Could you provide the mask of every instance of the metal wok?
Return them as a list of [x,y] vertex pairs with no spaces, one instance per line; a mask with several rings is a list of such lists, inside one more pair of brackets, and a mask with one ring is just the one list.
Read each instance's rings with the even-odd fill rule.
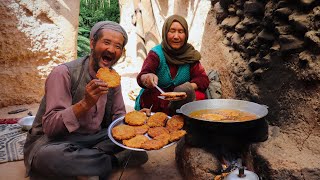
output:
[[[268,126],[267,122],[264,117],[268,114],[267,106],[247,101],[242,100],[226,99],[210,99],[204,100],[191,102],[184,105],[176,111],[186,117],[185,129],[187,130],[186,141],[188,143],[195,146],[206,146],[210,145],[214,146],[217,144],[224,144],[228,142],[243,142],[244,140],[247,142],[260,142],[265,141],[268,137]],[[190,113],[199,110],[203,110],[205,109],[234,109],[254,114],[258,117],[257,118],[245,121],[236,121],[238,120],[228,121],[224,120],[218,121],[214,121],[203,119],[193,118],[189,116]]]
[[248,101],[231,99],[208,99],[206,100],[194,101],[186,104],[181,107],[181,108],[177,110],[177,113],[181,113],[187,117],[198,120],[212,122],[229,123],[246,122],[244,121],[239,121],[235,120],[231,121],[230,120],[226,121],[227,120],[214,121],[203,119],[197,118],[193,118],[188,115],[193,112],[198,110],[211,109],[233,109],[254,114],[258,117],[254,119],[247,120],[245,121],[250,121],[262,118],[268,114],[268,110],[266,105],[262,105]]

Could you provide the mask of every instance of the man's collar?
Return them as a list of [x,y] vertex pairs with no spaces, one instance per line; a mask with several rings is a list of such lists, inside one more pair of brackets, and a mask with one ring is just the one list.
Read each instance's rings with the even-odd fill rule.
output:
[[92,58],[93,57],[89,56],[89,73],[92,79],[96,79],[97,78],[96,76],[97,72],[94,70],[94,66],[93,63],[94,63]]

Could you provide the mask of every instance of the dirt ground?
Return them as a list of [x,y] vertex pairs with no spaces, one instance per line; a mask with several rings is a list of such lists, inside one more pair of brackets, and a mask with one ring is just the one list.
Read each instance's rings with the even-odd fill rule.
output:
[[[121,179],[126,180],[141,180],[145,179],[152,180],[164,179],[181,180],[183,179],[180,174],[176,166],[175,157],[175,144],[165,149],[156,151],[152,151],[148,152],[149,159],[147,163],[142,166],[134,168],[126,168],[123,172],[123,169],[119,169],[112,174],[110,178],[112,180],[118,180],[121,175]],[[0,164],[0,180],[16,180],[29,179],[24,177],[25,169],[22,159],[21,161],[9,162]],[[29,105],[11,106],[0,109],[0,118],[21,118],[27,116],[30,111],[35,115],[37,111],[39,104],[31,104]],[[15,114],[8,114],[9,111],[16,110],[16,109],[27,108],[27,111]],[[127,109],[130,110],[133,106],[127,105]]]

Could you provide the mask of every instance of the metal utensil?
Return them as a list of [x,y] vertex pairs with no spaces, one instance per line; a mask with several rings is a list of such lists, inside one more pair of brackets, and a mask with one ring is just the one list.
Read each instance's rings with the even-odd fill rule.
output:
[[128,157],[122,170],[120,175],[119,180],[121,180],[121,178],[127,166],[129,161],[132,154],[132,151],[130,151],[130,153]]
[[151,115],[153,104],[152,104],[149,109],[150,110],[150,114],[146,116],[150,117]]
[[225,180],[259,180],[259,178],[257,174],[251,171],[247,170],[244,169],[244,167],[240,167],[239,169],[233,171],[229,174],[226,176]]
[[156,85],[155,86],[159,91],[161,94],[165,93],[161,88]]
[[15,114],[26,111],[27,110],[29,109],[26,108],[21,108],[23,109],[12,110],[14,111],[9,111],[8,114]]
[[[165,93],[161,88],[156,85],[155,86],[157,89],[161,94]],[[163,96],[158,96],[158,98],[165,100],[165,97]]]

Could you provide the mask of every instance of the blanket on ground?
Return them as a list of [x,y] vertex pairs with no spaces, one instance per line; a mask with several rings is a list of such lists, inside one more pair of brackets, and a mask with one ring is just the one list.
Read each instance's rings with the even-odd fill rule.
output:
[[24,158],[23,153],[23,147],[26,139],[27,133],[27,132],[22,130],[21,126],[18,124],[0,124],[0,163],[5,163],[5,162],[21,160]]

